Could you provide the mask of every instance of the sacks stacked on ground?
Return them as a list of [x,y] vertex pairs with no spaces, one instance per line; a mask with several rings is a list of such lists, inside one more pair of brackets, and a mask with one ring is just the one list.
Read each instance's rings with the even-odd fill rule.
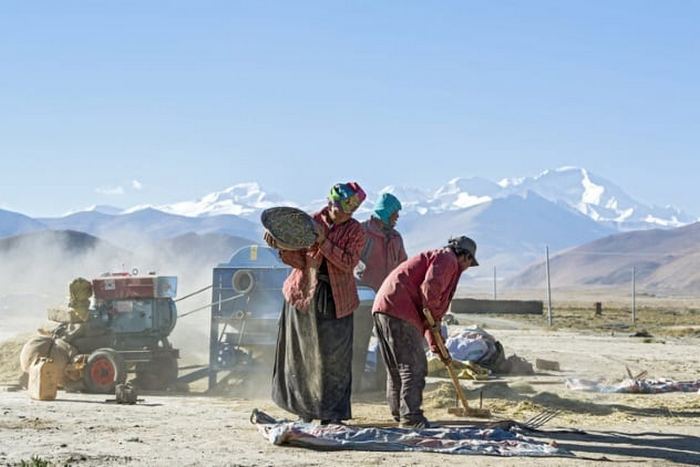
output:
[[63,383],[62,376],[66,367],[77,352],[75,348],[62,339],[55,338],[51,336],[40,335],[36,335],[23,345],[20,355],[20,362],[22,370],[26,373],[34,362],[41,357],[47,357],[53,359],[56,364],[60,376],[59,386]]
[[471,326],[449,337],[445,344],[453,359],[464,361],[471,361],[476,362],[493,360],[498,352],[497,341],[494,336],[477,326]]
[[78,349],[71,344],[78,339],[101,337],[105,334],[103,329],[92,330],[88,322],[90,299],[93,293],[92,284],[86,279],[80,277],[73,280],[69,286],[70,297],[68,307],[60,307],[47,309],[48,320],[39,330],[37,334],[24,344],[20,353],[20,363],[22,371],[26,374],[38,359],[44,357],[53,359],[59,374],[59,385],[62,386],[64,382],[64,372],[67,366],[78,353]]
[[[507,359],[502,345],[492,334],[475,325],[455,332],[446,340],[445,344],[458,369],[464,368],[464,364],[460,367],[456,362],[471,362],[498,374],[534,374],[534,370],[531,364],[521,357],[512,354]],[[433,376],[442,376],[442,365],[437,363],[431,364],[431,360],[436,357],[429,355],[429,374]],[[458,377],[466,379],[482,379],[484,375],[479,372],[475,374],[466,371],[458,374]]]

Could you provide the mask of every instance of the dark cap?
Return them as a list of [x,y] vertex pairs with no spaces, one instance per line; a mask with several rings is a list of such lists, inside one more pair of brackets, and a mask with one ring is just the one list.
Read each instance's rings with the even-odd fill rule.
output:
[[477,247],[475,241],[468,237],[464,236],[459,236],[461,237],[451,238],[448,242],[448,247],[452,248],[457,255],[466,254],[470,255],[472,259],[471,266],[480,266],[475,256]]

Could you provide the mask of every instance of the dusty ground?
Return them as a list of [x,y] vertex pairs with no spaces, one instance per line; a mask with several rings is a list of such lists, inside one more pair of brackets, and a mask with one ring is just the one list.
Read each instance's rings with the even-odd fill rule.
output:
[[[499,378],[483,383],[465,382],[473,401],[481,390],[485,404],[499,417],[523,421],[546,407],[564,411],[544,428],[579,428],[589,432],[588,436],[553,433],[543,436],[571,449],[579,456],[599,460],[469,457],[431,454],[351,452],[324,453],[269,445],[248,421],[251,410],[257,406],[280,418],[286,415],[266,399],[267,389],[260,389],[260,400],[237,400],[222,397],[145,395],[143,405],[119,406],[104,403],[104,396],[60,393],[58,402],[32,402],[24,392],[0,392],[0,464],[18,464],[35,456],[62,465],[267,465],[443,465],[451,463],[518,465],[597,465],[603,456],[624,465],[680,463],[700,464],[700,394],[621,395],[572,392],[563,386],[566,377],[607,378],[611,383],[625,375],[627,365],[634,374],[646,369],[651,377],[667,377],[680,380],[700,378],[700,338],[692,333],[682,336],[662,335],[651,338],[632,338],[620,329],[598,329],[594,331],[550,330],[541,326],[541,320],[479,317],[460,317],[462,324],[473,321],[487,326],[505,346],[507,354],[514,352],[528,359],[542,358],[559,361],[562,371],[532,376]],[[355,422],[387,421],[388,413],[379,394],[367,396],[353,405]],[[444,382],[434,381],[426,398],[427,414],[433,419],[450,419],[443,406],[450,403],[437,391]]]

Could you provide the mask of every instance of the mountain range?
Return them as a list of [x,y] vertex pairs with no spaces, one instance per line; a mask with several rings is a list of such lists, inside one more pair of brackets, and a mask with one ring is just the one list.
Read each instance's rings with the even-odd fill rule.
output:
[[[398,229],[402,232],[409,253],[440,246],[452,235],[466,234],[474,238],[479,246],[478,254],[482,267],[469,272],[471,276],[490,276],[495,265],[502,274],[513,276],[529,265],[541,261],[546,244],[554,252],[571,248],[621,232],[661,228],[672,229],[696,222],[696,217],[674,207],[649,205],[636,200],[615,184],[582,168],[566,167],[544,171],[535,177],[507,178],[496,182],[480,178],[455,178],[434,189],[390,185],[370,193],[355,217],[361,220],[369,216],[377,196],[384,192],[394,193],[403,203]],[[83,232],[105,240],[118,247],[132,250],[140,244],[172,239],[190,234],[226,236],[258,243],[263,233],[257,217],[263,209],[278,205],[298,206],[308,211],[317,210],[326,202],[322,199],[311,201],[290,200],[285,196],[265,191],[259,184],[252,182],[239,184],[192,201],[183,201],[165,205],[144,205],[123,209],[110,206],[95,206],[60,217],[33,219],[22,214],[0,210],[0,237],[51,229]],[[181,254],[193,254],[184,248]]]
[[[563,167],[552,170],[546,170],[534,177],[505,178],[495,182],[479,177],[455,178],[434,189],[389,185],[377,191],[370,191],[368,199],[360,209],[359,213],[371,211],[376,197],[381,193],[388,192],[397,196],[402,202],[404,208],[403,213],[431,214],[449,211],[458,211],[514,195],[523,196],[530,192],[559,205],[580,213],[599,223],[621,230],[634,230],[657,227],[678,227],[696,221],[696,217],[672,206],[659,206],[646,204],[636,200],[614,183],[583,168]],[[113,215],[130,214],[149,209],[186,217],[206,217],[222,215],[232,215],[245,218],[255,217],[261,210],[278,205],[298,206],[308,210],[314,210],[325,201],[321,199],[304,202],[295,202],[275,193],[266,192],[257,182],[241,183],[220,191],[211,193],[193,201],[184,201],[162,205],[140,205],[125,209],[108,206],[93,206],[82,211]]]
[[[525,196],[529,191],[543,198],[584,215],[599,223],[621,230],[633,230],[655,227],[677,227],[693,222],[698,219],[672,206],[660,206],[648,205],[635,200],[615,184],[582,168],[564,167],[553,170],[546,170],[534,177],[514,178],[505,178],[497,182],[478,177],[453,179],[435,189],[427,189],[389,185],[376,192],[370,192],[368,199],[361,208],[360,212],[372,210],[375,197],[380,193],[389,192],[397,196],[404,206],[404,214],[414,212],[421,215],[462,210],[514,195]],[[256,183],[242,183],[219,192],[209,194],[195,201],[187,201],[158,206],[147,206],[173,214],[194,217],[228,214],[246,217],[254,216],[263,209],[276,205],[300,206],[310,210],[315,208],[324,200],[302,203],[290,201],[282,196],[266,192]],[[123,211],[128,214],[146,206],[139,206]]]

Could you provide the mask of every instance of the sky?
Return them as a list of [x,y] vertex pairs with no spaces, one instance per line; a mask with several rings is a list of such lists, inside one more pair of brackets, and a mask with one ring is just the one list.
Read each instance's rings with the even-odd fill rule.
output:
[[672,204],[698,214],[700,119],[700,2],[692,1],[405,1],[60,1],[3,1],[0,34],[0,207],[35,216],[53,216],[98,203],[124,207],[191,200],[240,182],[257,181],[266,189],[297,201],[323,197],[333,181],[356,180],[373,190],[390,184],[434,188],[455,177],[479,176],[496,181],[504,177],[530,176],[558,166],[581,166],[614,182],[640,201],[661,205]]

